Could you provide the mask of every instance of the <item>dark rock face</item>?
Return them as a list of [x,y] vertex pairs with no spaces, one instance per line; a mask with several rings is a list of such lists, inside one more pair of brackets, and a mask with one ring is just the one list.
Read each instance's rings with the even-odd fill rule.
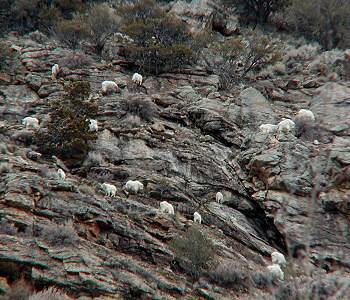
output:
[[244,127],[248,127],[255,128],[262,124],[266,123],[275,124],[276,118],[272,108],[270,104],[266,98],[257,90],[253,88],[249,88],[242,91],[240,95],[241,101],[241,112],[242,120]]
[[[345,210],[344,203],[348,202],[348,188],[338,191],[338,185],[334,179],[342,169],[334,159],[335,151],[340,146],[336,143],[316,146],[304,143],[290,135],[284,141],[258,134],[247,141],[239,161],[250,171],[250,180],[253,184],[252,188],[255,192],[251,195],[263,206],[265,211],[273,217],[275,224],[279,230],[287,239],[292,252],[294,247],[308,242],[314,254],[325,257],[332,256],[340,261],[345,259],[347,251],[343,246],[349,239],[348,232],[347,215],[339,215],[340,209]],[[329,239],[333,240],[331,250],[327,246]],[[327,231],[333,231],[332,237],[328,236]],[[335,201],[329,201],[330,197]]]
[[323,86],[316,89],[314,97],[311,104],[311,108],[319,118],[320,122],[323,127],[337,135],[346,136],[348,137],[350,134],[350,123],[349,116],[350,104],[348,96],[350,89],[346,86],[338,83],[330,82]]
[[[0,220],[6,220],[0,227],[0,262],[13,263],[15,267],[0,274],[0,292],[7,289],[15,273],[21,269],[36,287],[55,285],[66,289],[71,296],[89,299],[99,296],[116,300],[127,293],[139,299],[183,299],[201,294],[211,299],[231,299],[237,296],[234,291],[209,284],[198,287],[174,265],[174,255],[168,243],[192,225],[193,213],[198,210],[204,219],[201,228],[217,247],[216,261],[235,260],[239,265],[264,272],[270,253],[277,250],[289,255],[288,262],[299,249],[308,249],[312,260],[306,259],[306,264],[315,263],[315,273],[326,264],[333,268],[349,269],[350,153],[349,123],[350,109],[348,101],[349,89],[345,83],[314,84],[319,78],[310,78],[302,84],[283,77],[280,81],[258,82],[255,87],[239,88],[228,95],[218,91],[218,78],[199,67],[157,77],[145,77],[144,89],[132,89],[130,74],[124,68],[97,64],[82,70],[64,70],[57,81],[51,80],[51,66],[67,52],[57,46],[45,47],[18,40],[22,48],[20,62],[27,68],[27,74],[18,73],[24,78],[23,83],[14,85],[15,76],[9,77],[10,82],[1,86],[0,111],[4,118],[0,122]],[[42,129],[46,126],[50,101],[60,99],[65,84],[76,80],[89,80],[99,107],[97,118],[99,125],[98,137],[91,154],[80,169],[68,170],[58,158],[43,158],[32,143],[33,130],[24,128],[19,121],[29,115],[39,118]],[[276,124],[283,118],[292,118],[295,112],[308,106],[315,114],[317,123],[326,137],[316,143],[298,138],[292,134],[265,134],[259,131],[259,125],[266,123]],[[70,220],[79,239],[73,244],[52,245],[44,237],[44,228]],[[123,110],[122,101],[132,98],[135,93],[154,104],[157,109],[152,121],[148,122]],[[99,93],[102,80],[117,79],[122,93],[101,97]],[[142,194],[125,196],[123,186],[127,180],[140,180],[146,186]],[[117,186],[117,197],[105,197],[99,185],[105,181]],[[178,214],[174,217],[159,212],[159,203],[165,200],[172,204]],[[67,177],[64,181],[57,178],[57,168],[65,169]],[[215,195],[220,190],[224,196],[223,204],[215,202]],[[207,6],[202,14],[208,22],[213,12]],[[171,8],[180,14],[179,9]]]

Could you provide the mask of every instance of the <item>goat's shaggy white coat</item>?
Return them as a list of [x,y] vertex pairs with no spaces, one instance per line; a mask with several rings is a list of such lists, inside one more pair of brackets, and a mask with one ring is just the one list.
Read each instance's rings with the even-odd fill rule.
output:
[[216,202],[221,203],[223,202],[223,194],[221,192],[217,192],[216,195]]
[[39,120],[37,118],[29,117],[24,117],[26,118],[22,119],[22,124],[26,126],[26,128],[33,128],[35,129],[39,128]]
[[274,265],[267,266],[267,268],[269,272],[272,276],[274,280],[276,279],[282,281],[284,280],[284,273],[278,264],[272,264]]
[[273,264],[277,264],[281,266],[282,267],[286,266],[286,260],[283,254],[279,252],[276,251],[271,253],[271,259]]
[[88,120],[89,122],[89,131],[96,131],[97,133],[98,129],[98,125],[97,120],[92,119]]
[[300,119],[308,120],[313,122],[315,121],[315,117],[312,111],[307,109],[300,109],[298,113],[296,115],[297,118],[302,118]]
[[138,73],[134,73],[132,77],[132,81],[137,84],[140,85],[142,85],[143,79],[142,75]]
[[166,201],[162,201],[161,203],[160,201],[160,210],[162,213],[166,213],[174,215],[174,209],[172,205],[173,204],[171,204]]
[[124,187],[125,189],[128,193],[130,192],[135,193],[135,194],[140,192],[143,191],[144,187],[144,186],[140,181],[134,180],[136,181],[130,180],[128,181],[127,181]]
[[103,183],[101,186],[107,196],[114,197],[115,197],[117,189],[113,184]]
[[295,124],[292,120],[288,119],[285,119],[280,122],[279,123],[277,128],[279,132],[289,132],[294,133],[295,131]]
[[57,174],[58,179],[61,180],[65,180],[66,176],[65,172],[61,169],[58,169]]
[[202,220],[201,215],[197,212],[196,211],[193,215],[194,219],[194,222],[201,224]]
[[259,126],[259,128],[261,132],[269,134],[270,133],[274,133],[277,129],[277,125],[271,124],[263,124]]
[[102,84],[102,88],[101,90],[103,95],[106,95],[110,93],[116,93],[120,91],[120,90],[117,84],[113,81],[103,81]]
[[55,64],[52,68],[51,76],[52,80],[55,80],[56,79],[59,72],[60,72],[60,68],[58,64]]

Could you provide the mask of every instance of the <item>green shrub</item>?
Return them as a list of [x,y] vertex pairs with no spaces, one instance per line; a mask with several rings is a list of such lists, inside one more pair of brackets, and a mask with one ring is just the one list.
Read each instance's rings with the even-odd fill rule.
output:
[[13,0],[0,0],[0,35],[7,31],[9,24],[9,14],[11,10],[11,5],[13,4]]
[[337,47],[346,48],[350,46],[350,20],[349,16],[350,4],[349,0],[311,0],[307,1],[299,0],[292,0],[291,5],[286,8],[285,14],[288,25],[292,27],[293,31],[297,31],[307,38],[318,41],[325,49],[331,49]]
[[235,6],[240,17],[240,20],[244,23],[264,24],[268,22],[271,14],[281,9],[287,4],[288,0],[223,0],[226,4]]
[[88,123],[87,119],[93,118],[97,112],[98,107],[95,103],[88,100],[91,91],[89,82],[79,81],[71,84],[66,88],[66,94],[64,98],[53,103],[47,130],[42,129],[37,132],[35,137],[35,141],[39,148],[41,153],[45,155],[55,155],[65,160],[68,165],[80,165],[84,160],[91,147],[90,142],[96,139],[96,134],[89,131]]
[[0,33],[4,33],[11,30],[15,30],[21,33],[27,33],[38,29],[46,33],[50,33],[54,25],[61,19],[71,19],[74,14],[85,12],[87,6],[83,0],[77,0],[73,1],[69,0],[12,0],[14,1],[6,0],[0,0]]
[[212,67],[215,73],[219,75],[221,80],[221,88],[230,88],[232,85],[245,78],[248,73],[252,71],[257,71],[267,66],[276,62],[281,59],[281,54],[279,41],[275,40],[259,31],[255,30],[256,31],[249,31],[242,37],[230,39],[222,43],[214,44],[213,48],[221,55],[222,59],[220,63],[216,62]]
[[90,8],[86,14],[77,14],[70,20],[63,20],[57,23],[55,30],[57,38],[69,47],[75,49],[82,40],[88,40],[99,55],[101,53],[108,38],[117,31],[119,24],[119,19],[112,8],[105,4],[97,4],[90,7]]
[[[128,35],[135,41],[135,45],[127,45],[125,53],[127,58],[132,60],[143,69],[144,72],[148,72],[154,74],[159,74],[165,72],[169,72],[181,66],[193,62],[195,58],[195,54],[192,48],[194,42],[194,38],[184,23],[172,16],[165,14],[153,1],[147,0],[140,0],[133,5],[122,8],[121,10],[124,14],[124,25],[121,30]],[[141,5],[145,2],[145,6]]]
[[173,43],[183,44],[191,40],[191,36],[186,25],[182,22],[174,17],[168,16],[159,18],[149,19],[146,23],[140,20],[132,22],[123,28],[125,33],[132,37],[137,43],[139,45],[144,47],[150,45],[154,46],[161,45],[165,47],[170,47]]
[[128,57],[135,62],[146,72],[157,75],[166,72],[170,72],[178,68],[183,65],[188,64],[192,61],[193,57],[192,54],[192,50],[188,47],[184,45],[179,44],[175,44],[168,47],[164,47],[163,45],[146,47],[132,46],[128,47]]
[[178,21],[164,18],[165,19],[154,19],[145,24],[141,22],[136,22],[124,27],[124,31],[136,41],[136,46],[129,46],[126,53],[129,58],[134,61],[145,71],[156,75],[165,72],[171,71],[180,66],[190,63],[193,59],[193,53],[188,44],[189,40],[188,32],[179,26],[180,25]]
[[10,23],[10,14],[12,2],[11,0],[0,0],[0,36],[1,36],[8,31],[9,31]]
[[80,45],[80,42],[88,37],[89,33],[87,24],[83,21],[81,17],[77,16],[71,20],[63,20],[57,23],[54,29],[57,39],[70,48],[75,49]]
[[215,253],[215,249],[213,243],[203,235],[197,225],[192,225],[187,231],[183,237],[178,236],[174,238],[170,245],[174,252],[176,260],[178,261],[183,269],[194,278],[197,279],[200,275],[203,269],[205,269],[212,260]]
[[48,6],[43,6],[38,13],[38,23],[37,28],[46,33],[47,34],[51,33],[52,28],[63,18],[62,13],[58,8],[52,5]]
[[11,7],[11,12],[10,12],[12,24],[15,28],[20,30],[18,31],[30,31],[37,27],[38,23],[38,13],[40,9],[41,0],[15,0]]

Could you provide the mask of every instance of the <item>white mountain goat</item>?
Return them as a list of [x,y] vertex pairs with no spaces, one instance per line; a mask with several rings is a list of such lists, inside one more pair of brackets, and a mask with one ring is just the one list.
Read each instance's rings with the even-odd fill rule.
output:
[[166,213],[174,215],[174,209],[172,205],[173,204],[171,204],[166,201],[162,201],[161,203],[160,201],[160,210],[162,213]]
[[58,179],[61,180],[65,180],[66,176],[65,172],[61,169],[58,169],[57,174]]
[[277,264],[281,266],[281,267],[285,267],[287,262],[286,261],[286,260],[283,254],[279,252],[275,251],[276,252],[272,252],[271,255],[272,264]]
[[106,195],[111,197],[115,197],[117,189],[115,185],[106,183],[103,183],[101,186]]
[[216,202],[221,203],[223,202],[223,194],[221,192],[217,192],[216,195]]
[[274,133],[277,129],[277,125],[269,124],[263,124],[259,126],[259,128],[261,132],[269,134],[270,133]]
[[142,75],[138,73],[134,73],[132,77],[132,81],[137,84],[140,85],[142,85],[143,79]]
[[311,111],[307,109],[300,109],[298,113],[296,114],[296,118],[310,121],[314,122],[315,121],[315,117],[312,111]]
[[279,132],[289,132],[294,133],[295,131],[295,124],[292,120],[288,119],[285,119],[280,122],[279,123],[277,128]]
[[196,211],[193,215],[194,219],[194,222],[201,224],[202,220],[201,215],[197,212]]
[[51,75],[52,80],[56,80],[58,73],[59,75],[60,69],[60,68],[58,64],[54,64],[54,66],[52,66],[52,70]]
[[97,120],[92,119],[90,119],[86,121],[89,121],[89,131],[96,131],[97,133],[98,129],[98,125]]
[[267,266],[267,268],[269,272],[273,278],[273,280],[277,280],[275,279],[282,281],[284,280],[284,273],[278,264],[272,264],[274,265]]
[[127,194],[131,192],[136,194],[144,190],[144,186],[140,181],[134,180],[136,181],[130,180],[129,181],[128,180],[124,186],[124,188]]
[[117,84],[113,81],[103,81],[102,83],[102,87],[101,91],[103,95],[106,95],[112,93],[116,93],[120,91],[120,90]]
[[39,120],[37,118],[29,117],[24,117],[26,118],[22,119],[22,124],[26,126],[26,128],[33,128],[35,129],[39,128]]

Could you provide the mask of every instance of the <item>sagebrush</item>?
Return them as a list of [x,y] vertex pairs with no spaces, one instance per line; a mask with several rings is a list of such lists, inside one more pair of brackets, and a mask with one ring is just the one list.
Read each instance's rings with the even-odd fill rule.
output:
[[268,23],[269,19],[273,13],[282,9],[288,2],[288,0],[223,0],[228,5],[233,5],[236,9],[237,12],[240,17],[240,21],[245,24],[249,24],[250,23],[254,25]]
[[230,88],[246,77],[249,72],[256,72],[269,65],[275,64],[277,62],[282,59],[282,53],[279,41],[274,39],[260,31],[256,30],[248,30],[244,36],[245,37],[232,38],[222,43],[218,43],[211,45],[215,52],[221,55],[221,61],[209,62],[209,65],[220,78],[221,88],[225,89]]
[[41,232],[41,237],[47,241],[50,244],[54,246],[72,246],[76,244],[78,240],[78,236],[71,221],[69,221],[63,224],[55,224],[55,223],[48,225],[44,226]]
[[86,23],[79,17],[74,18],[76,19],[68,20],[63,20],[57,23],[55,27],[55,34],[58,40],[60,41],[65,45],[73,49],[79,48],[78,47],[83,40],[87,38],[89,34],[89,30]]
[[86,25],[88,29],[88,33],[87,38],[90,42],[97,53],[101,54],[105,44],[110,36],[117,31],[120,21],[113,9],[105,4],[96,4],[89,9],[88,14],[83,17],[83,20]]
[[176,260],[180,263],[181,267],[190,275],[195,279],[199,277],[201,273],[208,265],[213,259],[215,254],[215,248],[213,244],[200,230],[199,225],[192,225],[183,236],[178,236],[174,238],[170,245],[174,252]]
[[350,40],[349,36],[350,32],[350,20],[349,16],[350,4],[349,0],[311,0],[307,1],[299,0],[292,0],[286,9],[284,14],[288,25],[290,26],[292,30],[298,32],[307,38],[315,40],[321,44],[323,48],[328,50],[336,47],[347,48],[350,46]]
[[131,95],[128,99],[123,99],[122,103],[122,107],[124,110],[132,115],[137,116],[146,121],[152,121],[152,120],[156,114],[156,106],[152,101],[150,98],[143,94],[133,94],[135,95]]
[[252,281],[248,270],[242,269],[242,267],[236,264],[232,261],[225,261],[220,263],[216,268],[209,273],[209,276],[212,281],[227,288],[233,289],[237,291],[248,291],[252,285]]
[[156,74],[173,71],[183,65],[191,64],[195,58],[194,51],[195,47],[192,47],[194,38],[186,25],[174,16],[166,15],[164,11],[152,0],[138,0],[135,4],[122,7],[121,12],[123,15],[124,24],[120,29],[133,39],[134,43],[126,46],[125,52],[125,56],[134,62],[145,72]]

